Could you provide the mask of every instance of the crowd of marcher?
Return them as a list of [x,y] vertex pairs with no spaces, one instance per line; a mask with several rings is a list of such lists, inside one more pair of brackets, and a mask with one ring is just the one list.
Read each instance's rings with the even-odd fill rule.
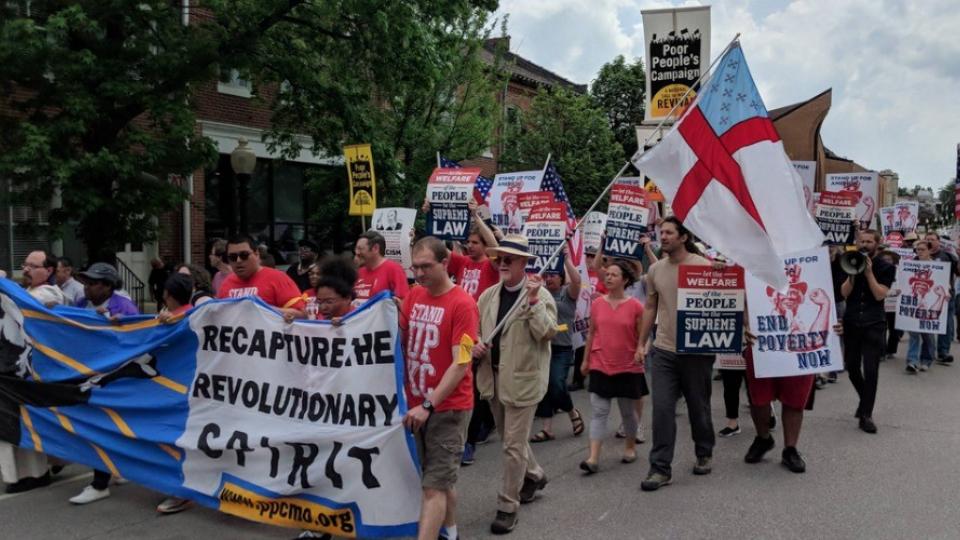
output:
[[[535,457],[534,447],[556,439],[555,415],[568,417],[574,437],[589,433],[580,468],[586,476],[601,472],[600,458],[615,401],[619,412],[617,436],[623,440],[620,459],[625,465],[638,460],[638,445],[646,440],[641,419],[646,395],[653,396],[649,469],[639,487],[652,492],[672,482],[679,402],[685,403],[694,443],[693,474],[711,474],[716,436],[731,437],[741,432],[738,416],[740,390],[744,382],[756,435],[743,460],[756,464],[775,446],[773,401],[780,401],[783,438],[782,464],[793,473],[807,469],[798,447],[804,410],[812,407],[814,390],[836,381],[836,375],[757,378],[749,345],[743,352],[746,370],[722,370],[726,424],[716,432],[710,413],[714,356],[677,353],[678,274],[680,265],[725,266],[722,257],[708,258],[681,221],[670,216],[657,223],[659,250],[646,238],[644,261],[614,260],[588,250],[589,283],[567,256],[562,272],[543,276],[526,273],[530,244],[522,234],[503,235],[482,220],[471,205],[475,217],[469,238],[463,245],[426,236],[411,238],[412,272],[386,257],[386,239],[373,229],[358,236],[352,256],[323,255],[310,238],[299,241],[299,259],[283,271],[264,265],[265,254],[253,239],[243,235],[211,242],[208,265],[184,264],[171,268],[156,260],[149,283],[162,320],[174,320],[209,299],[257,296],[289,320],[304,318],[329,320],[336,326],[363,302],[386,290],[397,300],[406,367],[405,388],[409,409],[402,423],[413,432],[422,468],[422,509],[419,538],[458,538],[456,514],[458,471],[475,461],[475,447],[497,432],[500,440],[502,478],[490,531],[500,535],[515,529],[522,506],[535,501],[550,479]],[[831,251],[837,307],[842,322],[832,329],[842,335],[845,369],[859,397],[856,413],[860,430],[877,433],[873,412],[877,397],[878,364],[895,353],[901,337],[890,320],[888,296],[895,295],[896,252],[884,250],[876,230],[860,231],[859,248],[866,256],[865,272],[850,276],[839,267],[839,248]],[[71,305],[114,319],[139,313],[113,265],[99,261],[78,272],[70,260],[35,250],[23,260],[22,285],[46,306]],[[0,472],[10,494],[48,485],[65,463],[4,443],[0,445]],[[940,336],[910,333],[905,369],[911,373],[927,371],[935,360],[949,365],[955,297],[950,291],[950,327]],[[957,258],[944,250],[936,233],[906,238],[919,259],[949,261],[953,278],[958,277]],[[96,470],[91,484],[69,502],[84,505],[110,496],[110,482],[123,481]],[[591,290],[589,329],[582,347],[574,338],[577,300],[585,287]],[[170,497],[159,503],[157,511],[172,514],[191,507],[190,500]],[[589,392],[590,413],[578,411],[569,393],[584,388]],[[17,375],[16,365],[0,365],[2,374]],[[754,336],[745,328],[747,346]]]

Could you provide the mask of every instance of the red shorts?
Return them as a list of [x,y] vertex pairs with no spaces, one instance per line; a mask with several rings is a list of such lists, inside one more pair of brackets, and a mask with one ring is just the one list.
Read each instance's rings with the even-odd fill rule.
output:
[[806,406],[815,381],[815,375],[808,375],[785,377],[763,378],[756,378],[753,364],[752,351],[749,347],[743,354],[746,361],[747,373],[747,384],[752,406],[768,406],[773,400],[779,400],[783,405],[791,408],[803,410]]

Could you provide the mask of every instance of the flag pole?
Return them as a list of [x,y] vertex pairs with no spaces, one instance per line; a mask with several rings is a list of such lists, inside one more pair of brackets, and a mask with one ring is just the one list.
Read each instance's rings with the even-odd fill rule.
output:
[[436,153],[436,163],[438,168],[441,167],[441,158],[440,153],[438,150]]
[[[573,230],[568,232],[564,239],[543,265],[537,275],[542,276],[546,270],[557,257],[576,232],[581,229],[587,217],[607,195],[615,183],[631,164],[629,159],[614,176],[601,193],[579,220]],[[708,75],[716,64],[739,39],[740,35],[739,31],[735,36],[687,91],[659,123],[638,149],[637,153],[641,153],[646,145],[662,128],[666,121],[670,118],[685,99]],[[481,337],[481,343],[491,344],[494,338],[502,329],[525,299],[525,293],[520,295],[507,313],[489,334],[489,336]],[[553,154],[548,154],[547,161],[544,166],[544,174]]]

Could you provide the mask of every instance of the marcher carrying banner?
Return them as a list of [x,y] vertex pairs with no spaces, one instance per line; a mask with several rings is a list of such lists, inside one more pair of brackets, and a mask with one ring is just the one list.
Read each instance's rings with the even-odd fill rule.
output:
[[0,351],[14,355],[29,377],[0,376],[0,438],[20,446],[103,470],[171,495],[188,498],[214,509],[263,523],[331,533],[339,537],[414,536],[421,507],[419,469],[411,435],[400,422],[407,409],[402,386],[404,376],[395,305],[385,292],[345,318],[337,329],[324,321],[299,321],[291,325],[259,299],[249,298],[208,302],[166,325],[148,317],[130,317],[114,323],[93,312],[67,308],[46,309],[12,281],[0,278]]

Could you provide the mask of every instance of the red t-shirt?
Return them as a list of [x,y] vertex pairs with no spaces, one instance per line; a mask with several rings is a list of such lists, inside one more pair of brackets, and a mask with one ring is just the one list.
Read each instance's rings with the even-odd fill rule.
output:
[[[417,407],[437,387],[445,373],[457,359],[453,357],[452,346],[459,345],[464,334],[476,343],[479,324],[479,312],[476,302],[461,287],[454,287],[444,294],[433,297],[425,287],[415,287],[405,299],[400,317],[400,324],[405,346],[406,376],[405,387],[409,408]],[[435,404],[435,411],[473,410],[473,393],[472,370],[468,369],[454,391],[441,403]],[[467,357],[466,362],[472,361]]]
[[385,290],[389,290],[398,298],[403,299],[409,291],[406,274],[400,264],[390,260],[385,260],[372,271],[363,266],[359,268],[357,281],[354,286],[354,292],[358,303],[364,302],[378,293]]
[[217,294],[217,298],[238,298],[250,296],[257,296],[269,305],[279,308],[291,308],[303,310],[305,304],[301,291],[288,275],[276,269],[266,267],[263,267],[248,280],[242,280],[234,273],[229,274],[225,279]]
[[500,281],[499,269],[491,260],[487,259],[477,262],[467,256],[451,253],[447,271],[454,277],[457,284],[476,300],[487,289]]
[[644,373],[644,367],[633,362],[637,348],[638,336],[637,326],[644,310],[639,300],[630,296],[614,309],[604,296],[593,301],[591,307],[591,324],[596,327],[589,355],[590,369],[599,371],[607,375],[615,375],[621,373]]

